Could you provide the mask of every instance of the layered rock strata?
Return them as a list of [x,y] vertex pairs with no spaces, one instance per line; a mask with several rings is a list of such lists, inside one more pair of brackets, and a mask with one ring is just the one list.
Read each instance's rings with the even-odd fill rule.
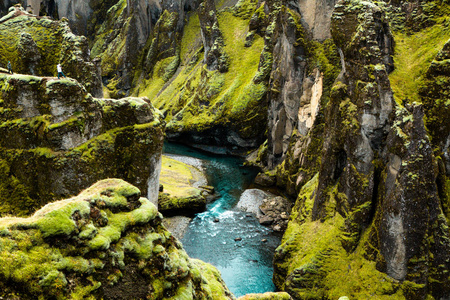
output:
[[71,79],[58,80],[24,75],[0,75],[1,122],[0,127],[1,137],[0,141],[2,186],[1,190],[3,202],[1,211],[18,214],[28,214],[50,201],[73,195],[102,178],[119,177],[133,183],[148,194],[152,201],[157,201],[158,179],[163,139],[164,123],[160,115],[145,98],[127,98],[118,100],[93,98],[82,85]]

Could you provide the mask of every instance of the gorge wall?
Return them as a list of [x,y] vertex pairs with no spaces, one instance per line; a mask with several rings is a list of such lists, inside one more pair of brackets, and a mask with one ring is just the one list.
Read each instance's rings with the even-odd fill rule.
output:
[[[2,197],[1,213],[28,214],[50,201],[73,195],[102,178],[119,177],[129,181],[148,193],[151,200],[157,201],[157,183],[165,124],[159,112],[155,110],[147,98],[128,98],[116,100],[94,98],[88,91],[95,94],[100,88],[101,82],[96,69],[87,56],[87,42],[85,38],[73,35],[67,24],[29,15],[19,8],[15,8],[0,21],[2,38],[9,41],[0,51],[2,61],[11,60],[14,72],[21,73],[12,75],[0,74],[1,139],[0,144],[1,157]],[[51,75],[59,58],[62,62],[65,73],[72,78],[59,80]],[[14,41],[20,46],[30,51],[20,56],[14,51]],[[21,75],[25,73],[46,76]],[[59,55],[52,56],[52,51]],[[36,62],[32,66],[30,60]],[[149,185],[151,180],[157,181]]]
[[[62,59],[64,68],[86,88],[73,81],[53,81],[47,78],[2,75],[2,103],[12,103],[2,109],[5,132],[21,138],[3,140],[4,174],[13,174],[12,184],[30,177],[9,169],[22,161],[24,157],[39,152],[47,161],[36,160],[34,165],[57,167],[80,155],[90,158],[90,146],[67,147],[69,140],[106,145],[96,149],[120,149],[122,141],[147,153],[159,153],[164,117],[167,138],[208,149],[212,146],[225,147],[228,151],[256,149],[248,161],[261,167],[260,182],[276,185],[294,204],[289,224],[275,258],[274,283],[296,299],[370,298],[374,296],[407,299],[448,299],[450,191],[449,63],[449,5],[446,1],[382,2],[351,0],[329,1],[242,0],[238,1],[156,1],[110,0],[92,1],[84,8],[76,1],[43,1],[39,13],[57,18],[68,17],[68,22],[35,17],[15,9],[0,24],[2,34],[12,31],[14,20],[51,26],[64,33],[54,38],[70,41],[59,56],[51,57],[39,50],[45,45],[28,29],[27,34],[13,35],[11,42],[0,54],[1,63],[11,60],[16,70],[29,74],[49,77],[57,60]],[[113,154],[130,164],[111,167],[111,174],[129,180],[144,191],[150,169],[157,169],[157,159],[144,171],[131,160],[136,156],[121,150]],[[46,103],[48,95],[61,95],[77,103],[78,109],[61,120]],[[24,53],[33,53],[22,60],[9,53],[15,47]],[[75,169],[80,160],[75,160],[73,174],[87,170],[84,177],[96,173],[90,168]],[[68,24],[78,33],[86,34],[86,38],[67,36]],[[53,134],[62,122],[69,138]],[[0,11],[5,12],[14,1],[2,1]],[[97,97],[103,91],[106,97],[124,100],[100,100],[91,96]],[[36,177],[21,187],[38,186]],[[67,128],[83,128],[84,135]],[[104,138],[87,140],[99,132]],[[55,172],[49,178],[65,178]],[[119,134],[105,136],[102,130]],[[34,98],[30,96],[38,90],[43,92]],[[93,175],[90,184],[101,178]],[[28,140],[33,140],[33,146],[25,146]],[[52,107],[67,106],[66,101]],[[163,113],[156,112],[149,102]]]

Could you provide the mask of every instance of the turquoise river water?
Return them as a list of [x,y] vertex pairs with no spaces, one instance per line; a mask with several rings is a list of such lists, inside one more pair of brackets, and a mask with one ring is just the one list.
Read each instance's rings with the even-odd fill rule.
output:
[[[273,269],[272,262],[274,251],[280,242],[280,235],[273,232],[270,228],[262,226],[253,215],[234,209],[243,191],[250,186],[256,174],[255,170],[242,167],[243,160],[238,157],[207,154],[182,145],[167,143],[165,147],[165,153],[188,156],[202,159],[209,185],[213,185],[221,197],[207,205],[207,210],[196,215],[191,222],[181,242],[190,257],[197,258],[212,264],[220,271],[225,282],[233,294],[238,297],[250,293],[261,293],[276,290],[272,280]],[[235,241],[235,238],[241,238],[241,241]]]

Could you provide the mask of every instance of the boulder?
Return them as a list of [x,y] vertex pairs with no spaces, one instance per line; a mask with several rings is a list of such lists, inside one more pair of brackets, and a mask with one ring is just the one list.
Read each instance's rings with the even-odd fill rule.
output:
[[276,183],[276,177],[270,174],[260,172],[256,177],[254,181],[254,183],[263,187],[271,187],[275,185]]
[[258,217],[260,224],[265,225],[270,225],[274,231],[283,231],[286,229],[290,215],[292,204],[286,199],[282,197],[278,196],[270,199],[264,199],[262,203],[259,208],[262,214],[262,215]]
[[247,189],[242,193],[236,206],[236,208],[242,210],[246,212],[252,213],[259,217],[261,216],[261,212],[259,208],[265,199],[270,199],[276,196],[268,192],[258,189]]

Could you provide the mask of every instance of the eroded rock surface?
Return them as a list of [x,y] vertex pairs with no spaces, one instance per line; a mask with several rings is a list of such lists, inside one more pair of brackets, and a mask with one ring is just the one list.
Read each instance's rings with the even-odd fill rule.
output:
[[96,183],[75,197],[49,204],[44,207],[28,218],[0,218],[0,242],[2,246],[0,274],[0,297],[8,299],[13,298],[73,298],[168,299],[234,299],[221,278],[216,268],[201,261],[189,258],[178,241],[162,226],[162,216],[150,201],[142,197],[139,189],[119,179],[108,179]]
[[[325,297],[337,298],[343,295],[358,298],[383,295],[400,299],[425,299],[430,296],[440,299],[448,297],[446,272],[450,259],[448,253],[448,222],[445,216],[448,199],[446,192],[443,160],[434,156],[441,153],[448,135],[445,124],[427,132],[424,125],[428,111],[430,125],[441,115],[432,111],[438,107],[445,112],[441,100],[445,98],[428,85],[423,94],[438,99],[433,104],[425,98],[424,104],[408,104],[408,99],[402,99],[405,107],[394,101],[388,75],[393,69],[394,38],[385,16],[385,7],[366,1],[339,1],[336,5],[331,22],[331,31],[334,42],[340,49],[342,71],[333,85],[329,101],[324,109],[324,126],[322,134],[314,122],[306,137],[301,135],[288,151],[288,159],[281,164],[277,172],[278,178],[286,180],[289,194],[295,194],[301,186],[282,244],[276,251],[274,281],[278,287],[286,291],[295,298],[319,299]],[[311,178],[307,170],[294,173],[297,177],[280,173],[310,166],[310,146],[319,133],[324,135],[319,171]],[[445,46],[428,71],[428,76],[436,76],[436,67],[445,56]],[[428,135],[439,144],[434,149]],[[366,287],[364,291],[357,289],[362,285]],[[364,274],[354,270],[363,270]]]
[[0,38],[4,41],[4,45],[0,50],[0,61],[2,65],[6,66],[7,61],[11,61],[13,69],[16,73],[30,74],[40,76],[49,76],[53,77],[57,74],[56,65],[60,63],[66,76],[74,78],[84,85],[88,92],[97,98],[103,95],[101,80],[101,75],[97,66],[98,61],[91,61],[89,57],[88,42],[85,37],[74,35],[68,25],[67,20],[53,21],[45,17],[38,17],[28,13],[20,6],[11,7],[9,13],[0,19]]
[[260,223],[263,225],[269,225],[275,231],[285,231],[287,226],[290,215],[292,205],[288,200],[282,197],[278,196],[270,199],[264,199],[262,203],[259,208],[262,213],[258,218]]
[[152,197],[158,195],[151,190],[158,188],[158,183],[150,184],[151,179],[159,177],[159,167],[162,148],[164,125],[160,115],[145,98],[127,98],[118,100],[93,98],[82,85],[72,79],[57,79],[22,75],[0,75],[0,95],[2,111],[0,129],[1,134],[0,145],[2,168],[1,175],[4,179],[1,190],[3,202],[1,211],[19,214],[29,213],[50,201],[73,195],[102,178],[119,177],[133,183]]

